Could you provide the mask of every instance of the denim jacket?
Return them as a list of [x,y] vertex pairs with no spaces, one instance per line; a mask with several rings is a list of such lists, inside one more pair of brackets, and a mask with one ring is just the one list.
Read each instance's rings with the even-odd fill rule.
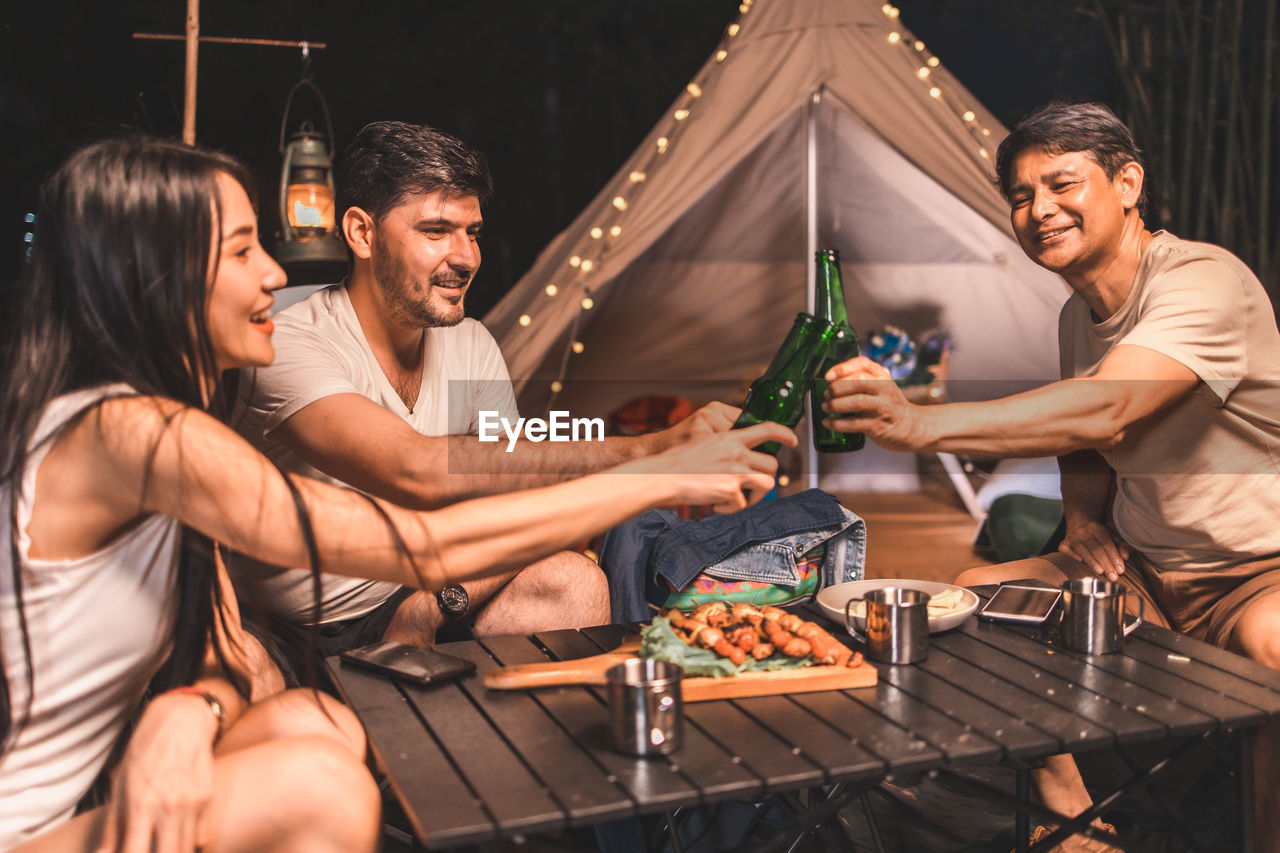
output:
[[670,588],[683,589],[704,571],[721,578],[764,582],[792,586],[799,583],[797,559],[825,542],[821,587],[863,578],[866,544],[865,523],[826,492],[813,489],[788,497],[763,502],[736,513],[695,520],[681,520],[673,510],[654,510],[612,529],[604,539],[599,560],[609,580],[612,622],[646,621],[652,614],[648,604],[662,605]]

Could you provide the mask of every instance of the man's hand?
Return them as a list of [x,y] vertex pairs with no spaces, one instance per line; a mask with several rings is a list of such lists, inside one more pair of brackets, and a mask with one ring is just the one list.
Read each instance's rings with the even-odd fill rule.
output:
[[906,451],[919,449],[922,443],[919,422],[919,407],[909,402],[885,368],[867,357],[859,357],[834,366],[825,374],[829,384],[823,409],[829,414],[823,421],[829,428],[842,432],[863,432],[887,449]]
[[129,742],[128,748],[114,779],[112,799],[107,811],[99,853],[189,853],[206,843],[207,830],[203,823],[213,792],[213,766],[212,747],[218,724],[205,701],[198,696],[183,694],[161,694],[147,708]]
[[1092,520],[1075,525],[1068,530],[1058,550],[1062,553],[1083,562],[1099,575],[1103,575],[1114,583],[1125,570],[1125,562],[1132,551],[1125,542],[1116,538],[1105,524]]
[[741,409],[721,402],[712,402],[705,405],[672,426],[646,436],[641,439],[648,442],[647,453],[660,453],[670,448],[692,440],[729,431],[741,413]]

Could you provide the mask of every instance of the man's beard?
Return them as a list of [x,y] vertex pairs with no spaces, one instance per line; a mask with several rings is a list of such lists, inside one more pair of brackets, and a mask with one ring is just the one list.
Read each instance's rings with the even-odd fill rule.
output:
[[375,252],[373,254],[373,274],[387,308],[394,318],[400,322],[425,328],[455,326],[464,319],[464,304],[460,301],[457,305],[447,304],[442,308],[432,303],[429,297],[431,283],[440,280],[466,279],[469,275],[451,269],[446,275],[432,275],[425,292],[415,292],[414,283],[404,264],[390,253]]

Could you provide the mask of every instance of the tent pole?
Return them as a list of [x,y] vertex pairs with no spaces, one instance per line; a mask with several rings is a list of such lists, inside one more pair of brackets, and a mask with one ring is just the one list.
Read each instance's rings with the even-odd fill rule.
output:
[[[822,95],[821,87],[812,93],[807,115],[806,200],[807,234],[806,273],[806,311],[814,314],[816,307],[816,268],[813,259],[818,248],[817,147],[817,114]],[[813,425],[810,418],[806,418],[803,433],[799,437],[804,454],[807,488],[818,488],[818,453],[812,439]]]

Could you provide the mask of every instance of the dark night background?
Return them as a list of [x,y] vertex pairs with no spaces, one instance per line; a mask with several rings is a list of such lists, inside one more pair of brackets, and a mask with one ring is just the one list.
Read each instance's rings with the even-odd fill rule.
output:
[[[488,155],[499,193],[486,209],[485,262],[469,301],[469,313],[479,317],[524,273],[540,250],[602,186],[712,52],[726,26],[737,14],[738,0],[540,0],[528,4],[497,0],[371,0],[362,4],[290,0],[207,0],[201,6],[201,35],[323,41],[329,47],[312,53],[312,75],[329,103],[339,150],[367,121],[390,118],[429,123],[468,139]],[[22,261],[25,213],[34,209],[37,185],[75,146],[130,127],[178,137],[181,132],[184,54],[182,43],[134,40],[131,33],[183,33],[186,0],[119,0],[111,2],[7,2],[0,19],[0,280],[12,281]],[[1109,99],[1112,67],[1094,18],[1066,3],[1012,3],[1007,0],[899,0],[902,22],[1007,125],[1038,103],[1059,96]],[[199,60],[197,140],[245,159],[259,178],[263,232],[269,242],[278,226],[279,130],[286,95],[302,70],[300,51],[286,48],[201,44]],[[301,92],[290,120],[291,132],[303,118],[322,124],[313,100]]]

